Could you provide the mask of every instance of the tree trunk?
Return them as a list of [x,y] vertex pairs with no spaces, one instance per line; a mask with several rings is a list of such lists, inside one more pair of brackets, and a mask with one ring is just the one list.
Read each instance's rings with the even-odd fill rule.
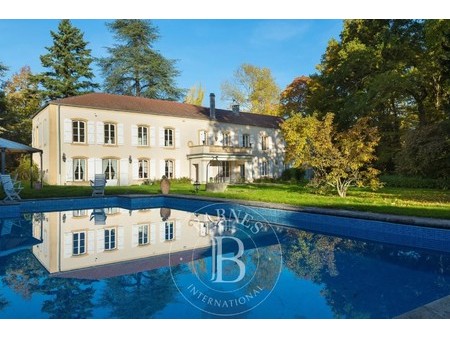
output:
[[340,197],[345,198],[348,187],[344,184],[339,181],[338,181],[336,186],[337,190],[338,193]]

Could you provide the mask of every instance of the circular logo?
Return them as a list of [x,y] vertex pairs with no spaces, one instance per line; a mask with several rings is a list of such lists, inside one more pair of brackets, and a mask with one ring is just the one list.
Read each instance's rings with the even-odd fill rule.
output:
[[[275,229],[255,210],[246,206],[235,204],[219,203],[205,206],[189,214],[185,221],[187,225],[187,233],[183,234],[193,246],[180,248],[180,243],[172,243],[169,258],[172,278],[181,295],[193,306],[213,316],[237,316],[253,309],[263,302],[270,295],[278,280],[282,265],[282,255],[281,246]],[[188,269],[184,269],[184,273],[180,271],[180,264],[187,264]]]

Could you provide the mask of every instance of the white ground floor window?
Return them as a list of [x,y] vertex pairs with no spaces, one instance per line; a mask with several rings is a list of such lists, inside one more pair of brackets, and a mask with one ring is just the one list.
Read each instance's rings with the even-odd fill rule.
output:
[[118,169],[118,163],[117,159],[103,159],[102,162],[102,172],[106,175],[106,179],[109,180],[117,179]]

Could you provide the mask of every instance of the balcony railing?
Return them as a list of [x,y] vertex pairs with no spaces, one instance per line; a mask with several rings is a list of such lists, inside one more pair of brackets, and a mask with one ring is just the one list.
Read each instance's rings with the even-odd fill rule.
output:
[[190,147],[190,155],[205,154],[213,154],[217,155],[221,154],[226,155],[250,155],[252,152],[252,148],[248,147],[223,146],[211,145],[197,145]]

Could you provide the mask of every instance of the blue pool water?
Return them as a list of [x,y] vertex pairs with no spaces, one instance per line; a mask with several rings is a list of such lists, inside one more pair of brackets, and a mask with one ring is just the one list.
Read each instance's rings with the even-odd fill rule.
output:
[[446,230],[271,209],[256,208],[180,198],[111,198],[36,201],[0,208],[0,318],[350,318],[391,318],[450,294],[450,231]]

